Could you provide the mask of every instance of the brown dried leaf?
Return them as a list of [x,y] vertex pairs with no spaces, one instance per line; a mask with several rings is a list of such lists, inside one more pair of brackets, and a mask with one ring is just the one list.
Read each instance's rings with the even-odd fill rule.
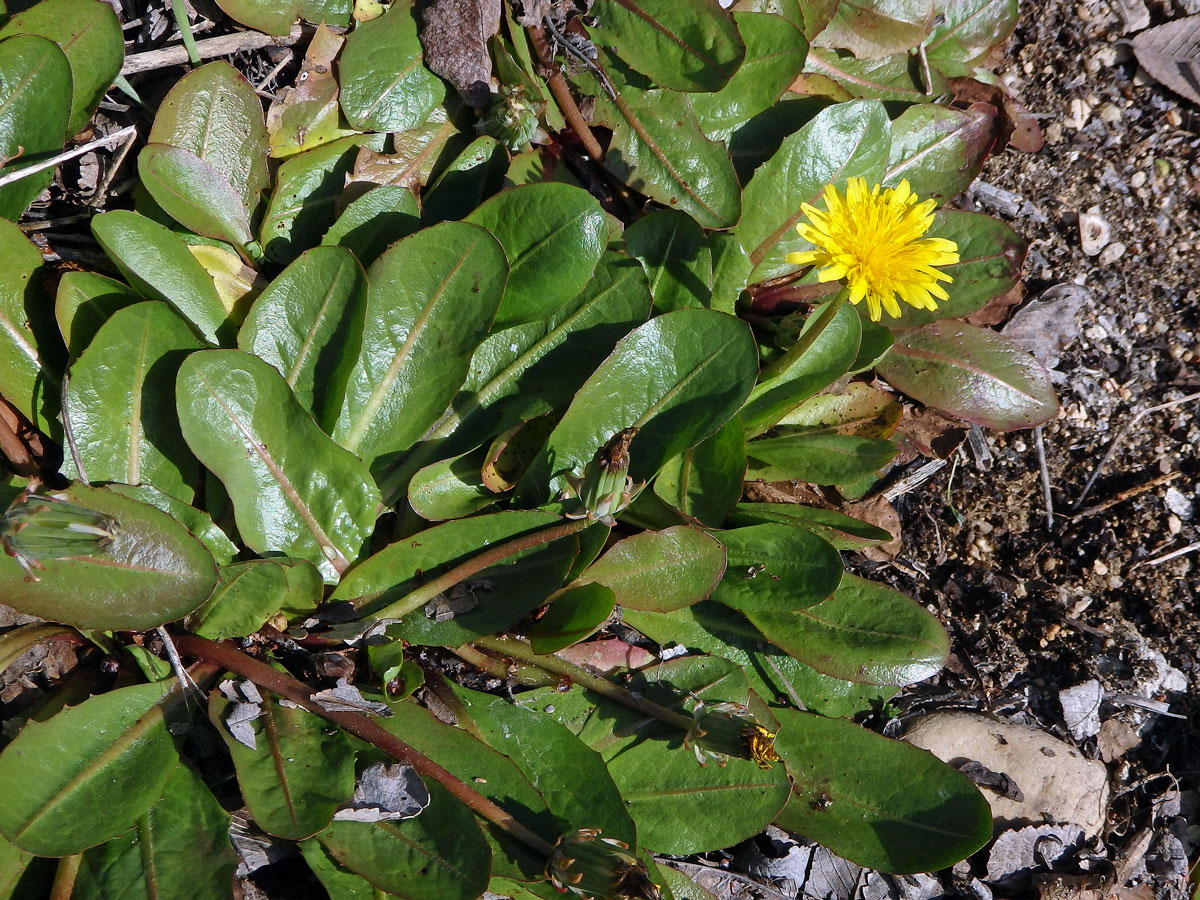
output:
[[1037,152],[1042,148],[1044,139],[1036,119],[1024,105],[1006,91],[999,83],[992,85],[984,84],[971,78],[950,78],[949,83],[955,94],[956,101],[966,104],[985,103],[992,105],[1000,112],[995,121],[998,137],[996,148],[1003,148],[1006,144],[1025,152]]
[[487,41],[500,30],[501,0],[432,0],[422,11],[423,26],[420,35],[426,64],[431,71],[449,81],[459,92],[468,105],[478,108],[486,106],[491,95],[492,63]]
[[1200,106],[1200,15],[1193,15],[1148,29],[1136,35],[1131,43],[1140,66],[1155,79],[1176,93]]
[[928,408],[914,408],[906,406],[903,417],[898,429],[921,455],[931,458],[947,459],[965,440],[967,429],[961,421],[948,417]]
[[981,309],[966,317],[968,323],[982,327],[991,327],[1005,321],[1014,307],[1019,306],[1026,296],[1026,290],[1023,282],[1018,281],[1008,291],[993,298]]
[[844,503],[839,510],[848,515],[889,532],[894,537],[889,541],[878,545],[862,547],[858,551],[867,559],[874,562],[887,562],[896,558],[903,551],[903,538],[901,521],[895,509],[885,497],[879,495],[863,501]]
[[310,43],[294,86],[280,89],[265,115],[272,157],[286,157],[354,133],[340,127],[338,102],[339,88],[334,73],[334,62],[345,39],[322,25],[317,30]]

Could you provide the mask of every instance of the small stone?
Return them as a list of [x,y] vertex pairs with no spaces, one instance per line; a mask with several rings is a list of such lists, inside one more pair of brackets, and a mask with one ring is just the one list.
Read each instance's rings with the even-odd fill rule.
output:
[[1177,109],[1171,108],[1173,109],[1168,110],[1165,116],[1168,125],[1175,127],[1182,125],[1182,117]]
[[1144,171],[1139,171],[1134,173],[1130,180],[1130,185],[1134,188],[1141,188],[1146,184],[1148,177]]
[[1098,263],[1103,266],[1109,266],[1113,264],[1123,257],[1127,250],[1126,245],[1122,242],[1118,241],[1110,244],[1103,249],[1098,257]]
[[1108,574],[1109,570],[1106,564],[1101,560],[1096,560],[1093,566],[1093,572],[1098,575],[1104,575]]
[[1053,122],[1048,124],[1044,132],[1045,139],[1052,144],[1061,142],[1064,136],[1062,123],[1057,122]]
[[1178,535],[1182,529],[1182,523],[1179,517],[1172,514],[1167,517],[1167,524],[1168,532],[1172,535]]
[[1194,510],[1193,502],[1186,497],[1181,491],[1172,486],[1166,490],[1164,501],[1169,511],[1183,520],[1188,520],[1192,517]]
[[1084,213],[1079,215],[1079,228],[1081,248],[1087,256],[1096,256],[1108,244],[1111,238],[1111,227],[1105,219],[1092,213]]
[[1112,103],[1108,103],[1101,107],[1098,114],[1101,120],[1111,124],[1119,122],[1123,117],[1123,112],[1119,107]]
[[1099,681],[1091,680],[1058,692],[1065,722],[1073,738],[1077,741],[1081,741],[1098,733],[1101,725],[1099,710],[1104,694],[1103,688]]
[[1085,100],[1081,98],[1074,98],[1070,101],[1069,108],[1069,117],[1063,120],[1063,125],[1076,129],[1082,129],[1090,117],[1092,109],[1091,105]]
[[1118,53],[1116,47],[1110,45],[1106,45],[1101,47],[1094,53],[1092,58],[1102,67],[1110,67],[1116,64],[1118,60]]

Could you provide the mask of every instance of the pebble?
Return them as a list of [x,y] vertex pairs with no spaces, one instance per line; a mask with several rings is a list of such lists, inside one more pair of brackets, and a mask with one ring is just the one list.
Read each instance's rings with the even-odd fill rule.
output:
[[1134,188],[1141,188],[1146,184],[1148,177],[1144,171],[1139,171],[1134,173],[1130,180],[1130,185]]
[[1123,114],[1122,110],[1113,103],[1108,103],[1099,109],[1099,116],[1102,121],[1112,124],[1121,121]]
[[1086,256],[1096,256],[1109,242],[1111,238],[1111,225],[1101,216],[1090,213],[1079,214],[1079,228],[1081,247]]
[[1117,241],[1110,244],[1103,249],[1098,257],[1099,264],[1103,266],[1109,266],[1115,263],[1126,253],[1127,249],[1126,245],[1122,242]]
[[1182,123],[1182,117],[1177,109],[1171,108],[1173,109],[1168,110],[1165,116],[1168,125],[1175,127],[1179,127]]
[[1081,98],[1075,98],[1070,101],[1068,118],[1063,120],[1063,124],[1068,127],[1078,129],[1082,129],[1090,117],[1092,109],[1091,105],[1085,100]]

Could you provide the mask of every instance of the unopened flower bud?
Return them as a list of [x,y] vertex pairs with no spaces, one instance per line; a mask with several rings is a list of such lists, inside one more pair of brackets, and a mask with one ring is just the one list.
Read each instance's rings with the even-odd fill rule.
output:
[[32,485],[17,497],[0,519],[0,545],[8,555],[15,557],[27,574],[27,580],[38,581],[33,569],[43,569],[40,559],[56,559],[97,555],[110,548],[118,524],[110,517],[67,501],[58,496],[32,493]]
[[561,835],[546,866],[546,876],[560,892],[570,891],[588,900],[661,900],[661,893],[657,885],[652,883],[645,865],[630,850],[624,842],[600,837],[600,829],[588,828]]
[[761,769],[770,769],[772,762],[781,761],[774,749],[775,734],[754,720],[743,705],[725,702],[707,704],[697,699],[693,713],[694,721],[684,741],[685,747],[691,747],[700,765],[704,766],[711,760],[716,760],[723,767],[730,757],[755,760]]

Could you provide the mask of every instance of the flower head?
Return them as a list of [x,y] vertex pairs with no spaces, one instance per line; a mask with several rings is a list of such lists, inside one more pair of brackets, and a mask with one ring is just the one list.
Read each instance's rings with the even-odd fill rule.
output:
[[871,321],[880,321],[881,308],[894,318],[901,316],[896,296],[913,307],[937,310],[937,299],[946,300],[949,296],[938,282],[950,282],[954,279],[935,268],[959,262],[958,245],[949,239],[923,237],[932,224],[936,200],[919,201],[905,179],[896,188],[867,187],[864,178],[849,178],[845,195],[830,184],[825,190],[825,212],[805,203],[801,207],[808,220],[795,226],[800,236],[814,245],[814,250],[787,254],[788,263],[821,266],[818,279],[824,282],[846,279],[851,303],[857,304],[865,299]]
[[546,875],[559,892],[570,891],[585,900],[661,900],[661,891],[650,879],[648,871],[642,861],[630,851],[629,844],[600,836],[600,829],[585,828],[560,836],[546,867]]
[[114,519],[96,511],[79,506],[64,499],[64,495],[35,494],[36,484],[31,483],[13,502],[0,519],[0,549],[14,557],[26,572],[26,581],[39,581],[33,570],[45,568],[39,560],[48,558],[57,559],[99,555],[109,549],[116,535],[118,527]]
[[693,723],[684,740],[684,746],[692,749],[699,764],[704,767],[709,760],[716,760],[722,768],[730,757],[755,760],[761,769],[770,769],[772,762],[781,761],[774,749],[775,734],[754,720],[744,705],[727,702],[707,703],[694,696]]

